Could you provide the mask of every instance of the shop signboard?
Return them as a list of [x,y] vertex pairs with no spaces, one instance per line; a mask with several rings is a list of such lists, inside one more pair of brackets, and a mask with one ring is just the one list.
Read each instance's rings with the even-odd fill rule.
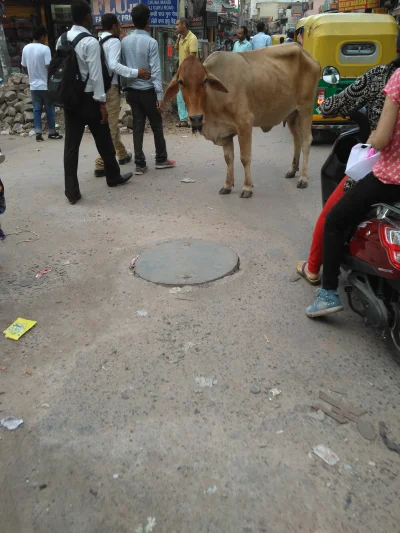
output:
[[203,22],[203,17],[199,16],[197,17],[195,17],[189,18],[189,29],[203,28],[204,23]]
[[116,15],[122,25],[132,24],[131,14],[132,8],[140,3],[144,3],[148,5],[151,13],[150,21],[150,25],[154,27],[170,26],[174,26],[178,17],[178,0],[143,0],[140,2],[133,0],[91,0],[94,22],[95,27],[101,25],[101,18],[104,13],[112,13]]
[[221,13],[223,10],[223,0],[206,0],[206,11],[211,12]]
[[372,9],[379,8],[380,4],[380,0],[338,0],[338,11],[341,12],[352,11],[366,9]]

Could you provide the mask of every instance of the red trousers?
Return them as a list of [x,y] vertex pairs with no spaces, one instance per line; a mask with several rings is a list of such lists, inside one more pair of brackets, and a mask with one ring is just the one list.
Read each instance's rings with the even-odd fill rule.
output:
[[346,175],[328,199],[322,211],[319,216],[315,226],[307,266],[309,271],[314,274],[318,274],[322,265],[323,253],[323,249],[324,229],[326,217],[328,213],[332,208],[344,195],[344,186],[348,178]]

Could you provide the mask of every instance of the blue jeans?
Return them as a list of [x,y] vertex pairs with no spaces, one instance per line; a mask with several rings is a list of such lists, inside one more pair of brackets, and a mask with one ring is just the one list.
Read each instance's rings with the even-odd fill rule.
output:
[[56,133],[55,124],[55,108],[51,103],[49,99],[47,90],[34,90],[30,92],[34,110],[34,126],[36,134],[42,134],[42,126],[41,115],[44,106],[46,112],[49,134],[53,134]]
[[188,119],[188,113],[182,94],[181,89],[177,95],[177,100],[178,112],[180,120],[181,121],[187,121]]

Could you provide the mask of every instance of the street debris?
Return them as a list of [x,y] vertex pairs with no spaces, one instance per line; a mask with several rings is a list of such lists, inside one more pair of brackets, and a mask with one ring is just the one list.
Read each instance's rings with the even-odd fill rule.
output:
[[307,413],[309,417],[315,420],[320,421],[324,420],[325,417],[324,412],[322,412],[319,408],[318,410],[311,412],[309,412]]
[[389,429],[385,422],[381,421],[380,423],[379,421],[379,433],[382,438],[384,443],[387,447],[390,450],[396,452],[400,455],[400,445],[391,440],[387,435],[389,431]]
[[282,391],[280,389],[276,388],[272,388],[271,390],[270,388],[270,392],[272,395],[272,397],[275,397],[281,395]]
[[113,474],[113,479],[118,479],[119,478],[119,474],[115,473],[117,474]]
[[343,468],[344,468],[345,471],[351,471],[353,469],[351,465],[349,464],[345,464]]
[[333,466],[337,464],[340,460],[339,456],[334,453],[334,452],[324,445],[318,445],[313,447],[313,450],[314,454],[321,458],[324,462],[331,466]]
[[253,394],[259,394],[261,392],[261,388],[256,384],[252,384],[250,388],[250,392]]
[[206,377],[200,376],[195,378],[195,381],[196,385],[202,388],[211,388],[215,385],[217,385],[218,381],[213,377]]
[[369,421],[365,420],[358,420],[357,424],[357,428],[359,432],[365,439],[370,440],[374,440],[376,436],[376,432],[373,426]]
[[33,370],[32,370],[26,369],[28,370],[23,370],[23,374],[25,375],[32,376],[33,374]]
[[289,282],[292,283],[296,283],[297,281],[301,279],[301,277],[298,273],[294,274],[290,277]]
[[283,434],[284,430],[279,430],[275,432],[277,433],[275,434]]
[[351,495],[348,495],[345,500],[344,509],[346,509],[351,505],[352,501]]
[[341,411],[346,411],[356,416],[362,416],[362,415],[367,413],[367,410],[350,406],[347,406],[341,402],[331,397],[322,391],[320,391],[319,394],[319,398],[324,401],[337,408],[343,410]]
[[369,466],[374,467],[376,466],[376,463],[372,461],[369,461],[368,464]]
[[46,408],[50,408],[50,405],[47,403],[42,403],[40,407]]
[[343,424],[347,423],[347,422],[346,418],[339,413],[336,413],[331,410],[326,406],[320,403],[314,403],[311,407],[317,411],[321,411],[327,415],[328,416],[334,419],[340,423]]
[[43,269],[40,273],[36,274],[35,278],[38,279],[40,279],[44,275],[51,272],[51,269],[49,268],[45,268],[47,269]]
[[130,268],[133,269],[135,268],[135,264],[137,259],[138,259],[139,255],[135,256],[130,262]]
[[46,489],[47,488],[47,484],[42,484],[38,486],[40,487],[39,488],[41,491]]
[[147,525],[140,525],[135,531],[135,533],[152,533],[153,531],[153,529],[156,525],[156,519],[151,517],[148,517],[147,520]]
[[267,448],[268,444],[266,443],[260,443],[259,446],[261,448]]
[[269,343],[269,339],[267,335],[264,336],[266,343]]
[[207,494],[210,495],[211,495],[215,494],[217,490],[217,486],[215,484],[213,487],[209,487],[207,490]]
[[5,372],[7,370],[7,366],[0,366],[0,371]]
[[197,181],[190,178],[185,178],[180,181],[183,183],[197,183],[195,182]]
[[38,323],[34,321],[21,318],[18,318],[15,322],[8,327],[4,332],[6,338],[18,341],[20,337],[21,337],[35,325]]
[[91,494],[95,497],[97,497],[98,493],[99,492],[91,488],[89,491],[90,493]]
[[140,309],[136,311],[136,315],[142,317],[146,317],[148,316],[148,312],[145,310],[140,310]]
[[8,417],[0,420],[0,427],[2,427],[11,431],[16,429],[19,427],[23,424],[23,420],[22,419],[18,419],[12,416]]
[[183,287],[174,287],[170,289],[169,288],[169,293],[172,294],[187,293],[192,291],[192,287],[190,286],[187,286]]

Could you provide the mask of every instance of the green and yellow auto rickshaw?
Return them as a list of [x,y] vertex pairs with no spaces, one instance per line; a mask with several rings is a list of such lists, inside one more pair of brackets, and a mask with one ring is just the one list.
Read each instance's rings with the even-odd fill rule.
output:
[[349,118],[324,119],[317,111],[318,106],[327,98],[342,91],[358,77],[374,66],[388,63],[396,57],[396,40],[398,28],[394,18],[388,15],[364,13],[328,13],[306,17],[297,23],[295,33],[295,40],[305,48],[321,64],[321,77],[318,87],[318,91],[313,114],[313,138],[318,139],[324,130],[340,128],[344,125],[349,124]]
[[281,44],[281,38],[286,39],[286,36],[282,34],[275,34],[273,35],[272,36],[272,45],[277,45]]

